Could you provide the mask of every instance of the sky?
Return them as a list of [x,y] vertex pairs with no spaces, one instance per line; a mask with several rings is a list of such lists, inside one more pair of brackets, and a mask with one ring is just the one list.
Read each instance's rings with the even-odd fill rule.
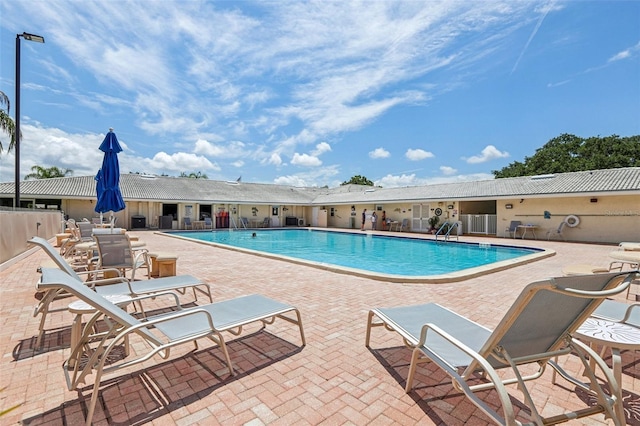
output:
[[[121,172],[176,176],[199,172],[210,179],[301,186],[335,187],[359,174],[385,188],[492,179],[492,172],[531,156],[548,141],[566,132],[580,137],[640,135],[640,1],[593,0],[547,1],[482,0],[474,1],[228,1],[116,0],[112,1],[0,0],[0,90],[15,102],[16,35],[25,32],[44,36],[45,44],[21,40],[21,176],[30,173],[33,165],[73,170],[73,176],[96,175],[103,159],[98,147],[111,127],[124,150],[119,156]],[[0,157],[0,182],[14,181],[14,152],[7,153],[8,137],[2,134],[4,150]]]

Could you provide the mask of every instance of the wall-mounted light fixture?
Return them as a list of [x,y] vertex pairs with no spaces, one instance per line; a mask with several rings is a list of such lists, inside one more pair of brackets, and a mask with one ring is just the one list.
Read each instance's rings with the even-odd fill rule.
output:
[[505,204],[505,209],[511,209],[513,208],[513,204]]
[[524,201],[524,199],[520,199],[520,203],[523,203]]
[[592,203],[597,203],[598,201],[598,199],[596,198],[591,198],[590,201]]

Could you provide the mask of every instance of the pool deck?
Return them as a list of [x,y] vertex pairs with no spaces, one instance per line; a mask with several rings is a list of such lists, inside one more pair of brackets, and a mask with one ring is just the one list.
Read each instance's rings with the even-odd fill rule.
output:
[[[228,350],[238,374],[229,378],[219,348],[203,340],[196,351],[190,344],[172,349],[169,360],[154,359],[131,368],[126,374],[104,376],[94,424],[208,424],[289,425],[293,424],[424,425],[490,424],[486,416],[451,386],[446,375],[429,365],[420,366],[415,390],[406,395],[404,388],[411,351],[403,346],[399,335],[377,328],[372,331],[371,350],[364,345],[367,315],[370,308],[436,302],[452,309],[485,326],[493,329],[526,283],[560,274],[563,267],[572,264],[608,265],[615,246],[461,236],[460,241],[541,247],[555,251],[556,255],[527,264],[457,282],[433,284],[401,284],[348,275],[167,237],[148,231],[129,232],[147,244],[148,250],[177,253],[177,274],[190,274],[209,282],[218,301],[256,292],[296,306],[301,312],[307,344],[302,348],[296,326],[278,321],[261,332],[251,326],[242,337],[229,338]],[[67,390],[61,365],[69,352],[71,313],[65,312],[51,313],[46,323],[47,332],[43,351],[32,351],[39,319],[32,316],[37,268],[48,257],[39,250],[1,271],[0,307],[1,316],[0,343],[2,349],[0,411],[22,402],[20,407],[2,417],[1,424],[81,424],[91,391],[90,381],[80,392]],[[561,380],[552,386],[549,370],[529,388],[544,416],[586,405],[584,394],[573,392],[574,387]],[[622,384],[628,424],[640,424],[640,353],[628,351],[622,353]],[[572,424],[611,425],[600,415]],[[571,373],[581,371],[576,358],[568,358],[561,362]],[[511,385],[508,390],[521,401],[520,393]],[[194,302],[191,295],[183,296],[184,303]],[[380,262],[393,262],[394,258],[381,258]]]

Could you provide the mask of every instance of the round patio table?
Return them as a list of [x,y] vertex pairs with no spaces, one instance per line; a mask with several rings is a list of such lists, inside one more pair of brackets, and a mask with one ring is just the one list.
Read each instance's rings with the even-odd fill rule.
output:
[[[612,370],[617,383],[621,386],[622,369],[620,351],[623,350],[636,350],[640,349],[640,328],[627,324],[593,317],[589,317],[580,327],[576,332],[575,337],[593,346],[598,345],[603,346],[602,353],[607,347],[611,349],[612,357]],[[595,363],[591,361],[591,368],[595,367]]]
[[[68,311],[75,315],[71,327],[71,334],[70,347],[72,352],[74,351],[79,341],[80,342],[83,331],[82,322],[82,316],[86,314],[92,314],[96,312],[95,308],[81,300],[72,302],[68,306]],[[131,301],[131,297],[127,295],[106,295],[105,298],[111,302],[122,308],[126,308]],[[128,340],[125,343],[125,354],[128,355]],[[71,360],[69,364],[72,368],[73,366]]]

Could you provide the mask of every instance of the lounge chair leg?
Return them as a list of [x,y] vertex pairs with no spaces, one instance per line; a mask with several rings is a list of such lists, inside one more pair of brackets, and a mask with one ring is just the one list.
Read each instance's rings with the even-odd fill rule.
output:
[[221,333],[216,331],[214,335],[209,335],[208,338],[210,339],[220,347],[222,351],[229,370],[231,376],[235,375],[229,354],[223,337]]
[[409,393],[412,388],[413,381],[415,374],[416,369],[420,355],[421,351],[419,348],[415,348],[412,353],[411,361],[406,384],[405,389],[405,393]]

